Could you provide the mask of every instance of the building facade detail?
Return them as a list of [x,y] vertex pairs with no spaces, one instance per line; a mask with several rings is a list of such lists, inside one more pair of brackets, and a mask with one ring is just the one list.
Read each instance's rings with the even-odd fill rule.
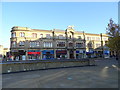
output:
[[[11,51],[11,55],[14,56],[14,60],[31,60],[50,59],[77,59],[89,57],[100,57],[102,53],[104,53],[105,50],[106,52],[110,49],[104,47],[105,46],[105,42],[108,40],[108,36],[106,34],[102,34],[102,42],[101,39],[101,35],[99,34],[94,34],[77,31],[75,31],[74,26],[68,26],[66,30],[62,30],[56,29],[50,30],[32,29],[31,29],[27,27],[22,27],[16,26],[12,28],[11,33],[11,39],[10,37],[11,45],[10,49]],[[108,55],[108,52],[107,54],[104,55]],[[102,49],[104,48],[104,50]]]

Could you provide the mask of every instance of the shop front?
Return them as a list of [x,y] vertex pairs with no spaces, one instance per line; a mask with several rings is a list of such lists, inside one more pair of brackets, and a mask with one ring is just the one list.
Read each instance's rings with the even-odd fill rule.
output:
[[86,52],[87,58],[93,58],[94,56],[94,51],[91,50],[91,51]]
[[28,60],[40,60],[40,56],[41,54],[40,50],[28,50],[27,54],[28,52]]
[[56,58],[59,59],[63,59],[67,58],[67,51],[65,50],[56,50]]
[[54,59],[54,50],[43,50],[42,53],[42,59],[45,60],[49,60]]
[[18,61],[19,60],[25,60],[26,58],[26,51],[24,50],[11,50],[9,57],[8,57],[10,61],[14,60]]
[[84,51],[82,50],[76,50],[76,59],[84,58]]
[[11,50],[9,55],[8,56],[8,60],[11,61],[16,60],[20,60],[20,55],[18,50]]
[[103,51],[97,51],[97,57],[102,57],[103,53]]
[[110,51],[108,50],[104,50],[104,56],[105,58],[109,58],[110,54]]

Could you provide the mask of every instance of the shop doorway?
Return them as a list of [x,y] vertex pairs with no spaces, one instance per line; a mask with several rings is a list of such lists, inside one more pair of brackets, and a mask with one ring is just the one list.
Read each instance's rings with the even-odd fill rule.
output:
[[70,50],[70,59],[74,59],[74,51],[72,50]]

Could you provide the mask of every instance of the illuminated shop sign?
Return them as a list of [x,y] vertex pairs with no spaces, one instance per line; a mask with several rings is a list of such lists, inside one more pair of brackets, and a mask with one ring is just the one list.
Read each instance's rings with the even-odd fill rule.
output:
[[40,54],[40,52],[28,52],[28,54]]

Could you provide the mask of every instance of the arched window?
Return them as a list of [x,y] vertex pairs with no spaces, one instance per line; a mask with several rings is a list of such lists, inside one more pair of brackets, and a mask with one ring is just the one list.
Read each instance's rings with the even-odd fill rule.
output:
[[16,33],[14,32],[12,32],[11,35],[11,37],[16,37]]
[[43,34],[40,34],[40,38],[43,38]]
[[20,32],[20,37],[25,37],[25,33],[24,32]]

